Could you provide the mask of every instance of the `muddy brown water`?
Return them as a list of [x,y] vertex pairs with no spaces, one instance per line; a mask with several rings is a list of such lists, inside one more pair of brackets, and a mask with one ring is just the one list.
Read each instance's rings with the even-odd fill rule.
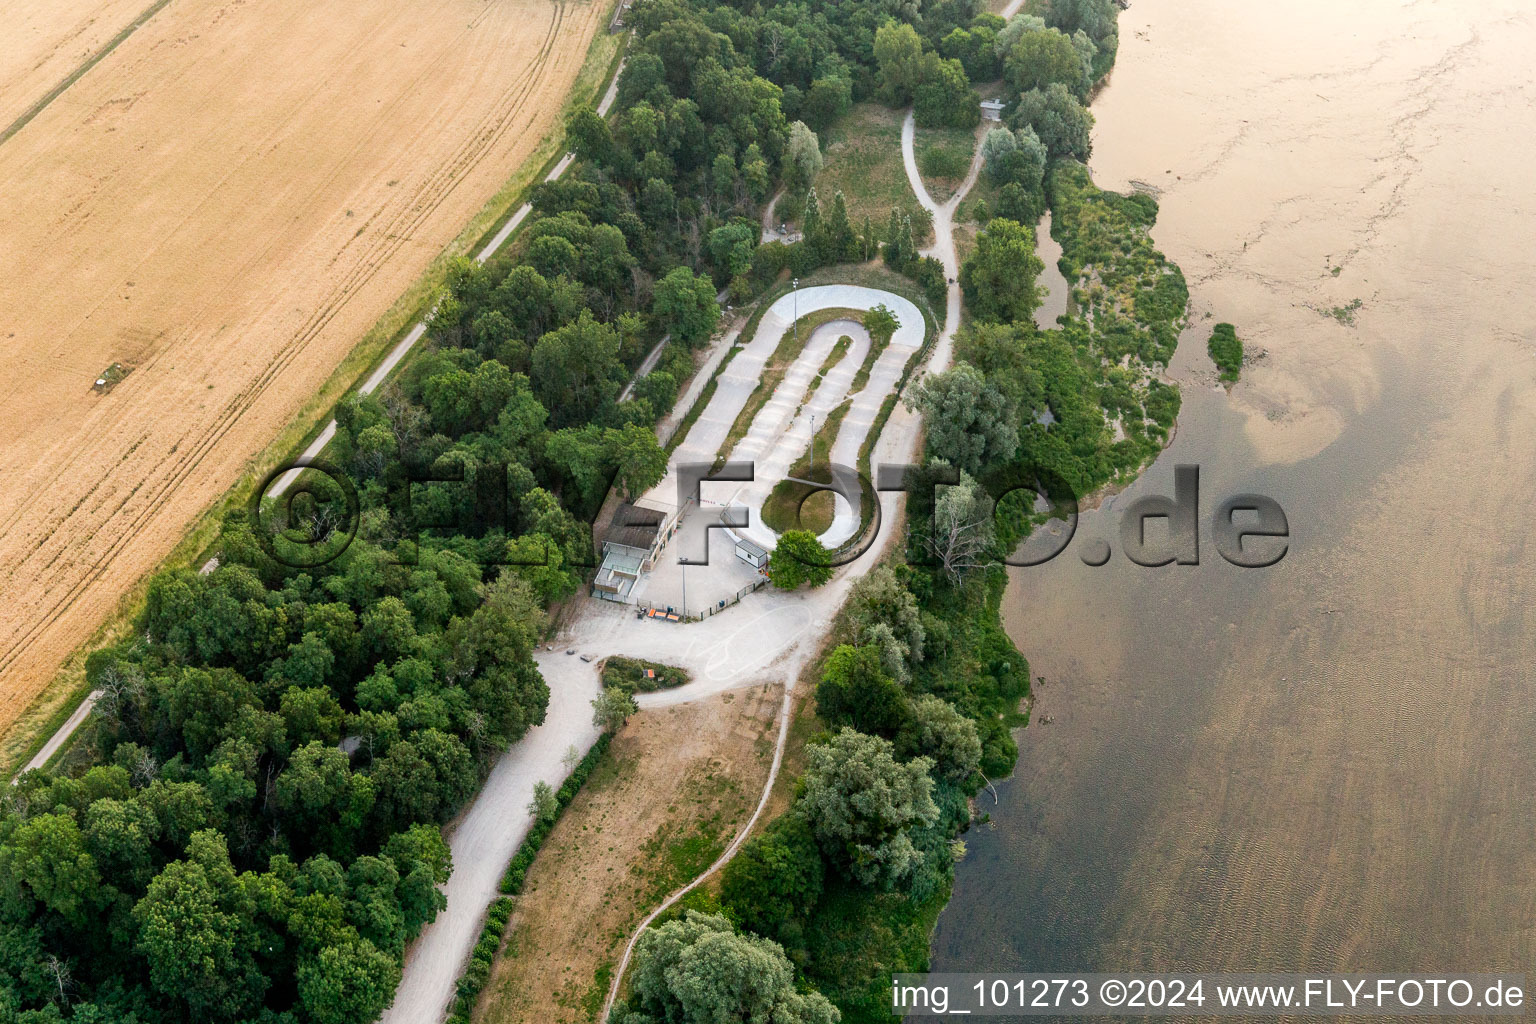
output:
[[1070,288],[1057,264],[1062,255],[1062,247],[1051,235],[1052,218],[1050,212],[1046,210],[1036,227],[1036,251],[1042,262],[1042,269],[1037,281],[1041,291],[1041,302],[1034,314],[1035,325],[1043,331],[1057,327],[1057,318],[1066,312]]
[[[1536,706],[1532,674],[1536,553],[1527,544],[1536,510],[1536,326],[1531,295],[1536,279],[1536,8],[1513,0],[1252,4],[1207,0],[1138,0],[1121,17],[1122,47],[1112,83],[1095,99],[1095,179],[1109,189],[1144,183],[1162,190],[1156,242],[1189,276],[1194,320],[1170,369],[1186,396],[1175,442],[1141,481],[1105,509],[1084,516],[1074,545],[1047,566],[1015,571],[1005,601],[1006,626],[1043,681],[1014,779],[1000,785],[993,826],[975,829],[933,944],[935,970],[1530,970],[1536,939]],[[1119,511],[1139,493],[1171,494],[1174,464],[1201,466],[1201,565],[1151,569],[1130,565],[1119,548]],[[1284,506],[1293,532],[1288,557],[1271,569],[1235,569],[1216,554],[1208,526],[1218,500],[1239,490],[1267,493]],[[1218,320],[1234,321],[1255,359],[1230,395],[1216,388],[1204,341]],[[1108,539],[1115,555],[1100,569],[1080,561],[1084,539]]]

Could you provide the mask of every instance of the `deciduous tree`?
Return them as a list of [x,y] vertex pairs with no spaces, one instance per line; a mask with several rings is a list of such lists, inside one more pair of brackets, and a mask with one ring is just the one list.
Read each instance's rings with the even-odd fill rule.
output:
[[606,732],[615,732],[625,724],[630,716],[638,712],[638,705],[629,693],[618,687],[611,686],[605,688],[600,695],[591,702],[594,711],[593,720],[594,724]]
[[1003,393],[972,366],[962,362],[939,374],[926,377],[918,384],[910,404],[923,413],[929,454],[969,473],[980,474],[985,467],[1008,461],[1017,449],[1018,438],[1009,401]]
[[820,993],[803,993],[796,988],[794,968],[775,941],[736,934],[725,917],[689,911],[685,917],[645,931],[636,945],[629,1003],[614,1014],[624,1024],[705,1024],[741,1021],[777,1024],[838,1024],[840,1013]]
[[1041,301],[1036,281],[1044,265],[1035,252],[1034,234],[1030,228],[1015,221],[1000,217],[993,219],[977,238],[976,247],[960,267],[960,282],[967,306],[975,316],[988,320],[1028,322]]
[[816,134],[803,121],[795,121],[790,127],[784,162],[786,186],[796,191],[808,188],[821,170],[823,160]]
[[873,646],[843,644],[834,649],[827,659],[816,693],[817,715],[833,726],[850,726],[864,733],[894,736],[905,720],[905,697],[902,690],[882,663],[880,652]]
[[804,530],[789,530],[780,536],[777,544],[770,557],[768,575],[774,586],[786,590],[796,589],[803,584],[818,587],[831,580],[833,574],[830,553],[811,532]]
[[744,927],[768,938],[782,938],[784,924],[808,915],[820,897],[824,883],[822,857],[807,823],[802,815],[792,812],[775,820],[759,835],[750,840],[721,872],[721,901]]
[[859,884],[888,889],[907,878],[924,858],[909,834],[914,827],[935,824],[940,812],[931,795],[934,780],[927,774],[934,763],[925,756],[898,763],[890,741],[844,728],[827,743],[809,746],[801,805],[813,832],[829,859]]
[[958,585],[971,575],[992,563],[991,550],[995,537],[993,523],[993,501],[973,477],[962,471],[959,484],[943,488],[934,505],[932,527],[928,540],[930,549],[939,562],[945,575],[953,585]]
[[975,722],[959,713],[949,702],[929,693],[912,702],[912,716],[917,750],[934,759],[936,772],[954,781],[964,780],[977,771],[980,765],[982,748]]
[[707,277],[700,275],[685,267],[678,267],[670,272],[657,283],[652,308],[662,326],[683,344],[694,347],[708,338],[720,320],[720,309],[716,300],[714,287]]
[[529,815],[539,822],[552,821],[560,808],[554,790],[548,782],[540,780],[535,783],[533,795],[527,808]]

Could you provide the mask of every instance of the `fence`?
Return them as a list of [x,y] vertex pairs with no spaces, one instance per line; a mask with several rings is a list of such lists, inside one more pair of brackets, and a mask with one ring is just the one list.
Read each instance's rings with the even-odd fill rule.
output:
[[674,606],[663,606],[640,600],[628,601],[617,598],[607,598],[634,604],[637,609],[637,614],[644,615],[652,611],[676,614],[681,622],[699,622],[738,603],[747,595],[765,586],[769,581],[764,577],[740,588],[732,597],[717,602],[691,614],[685,614]]

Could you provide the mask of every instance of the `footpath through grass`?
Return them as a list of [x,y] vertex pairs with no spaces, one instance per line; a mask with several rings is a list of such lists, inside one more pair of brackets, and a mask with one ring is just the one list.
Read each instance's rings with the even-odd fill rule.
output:
[[[957,192],[969,170],[983,128],[930,128],[916,127],[914,138],[914,152],[923,182],[931,197],[938,203],[945,203]],[[993,123],[984,121],[984,127]]]
[[893,206],[912,219],[914,236],[920,247],[932,244],[931,218],[919,203],[908,183],[902,157],[901,128],[905,112],[873,103],[859,103],[825,131],[824,164],[814,183],[823,210],[830,209],[833,196],[840,190],[844,195],[851,223],[857,231],[868,216],[874,231],[883,237]]

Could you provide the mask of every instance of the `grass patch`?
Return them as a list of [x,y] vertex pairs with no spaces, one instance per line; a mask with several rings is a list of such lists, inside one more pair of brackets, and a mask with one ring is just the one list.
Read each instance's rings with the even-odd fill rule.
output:
[[1238,381],[1243,360],[1243,345],[1236,333],[1234,325],[1227,323],[1217,323],[1208,341],[1208,352],[1220,371],[1220,379],[1226,382]]
[[919,203],[908,182],[902,158],[901,131],[904,112],[872,103],[859,103],[824,132],[824,164],[814,183],[823,209],[828,210],[837,191],[844,193],[849,216],[856,231],[867,216],[875,232],[883,236],[893,206],[912,219],[914,236],[920,247],[932,243],[931,217]]
[[649,872],[637,867],[635,873],[643,878],[646,904],[654,905],[704,872],[724,851],[730,836],[725,830],[725,823],[718,815],[695,823],[692,827],[677,831],[663,829],[651,837],[642,848],[643,863],[650,866]]
[[[831,527],[835,512],[835,497],[833,491],[787,478],[777,483],[764,503],[760,514],[763,523],[779,534],[791,529],[803,529],[819,535]],[[788,476],[813,481],[831,481],[830,451],[852,402],[846,400],[828,415],[825,422],[816,432],[807,448],[790,468]]]
[[649,692],[681,686],[690,681],[690,675],[683,669],[650,661],[619,656],[611,656],[602,663],[601,676],[604,687],[617,687],[630,693]]
[[[625,942],[644,915],[660,901],[652,892],[696,878],[695,866],[711,863],[752,812],[771,761],[782,690],[766,684],[657,712],[643,712],[626,725],[541,850],[518,897],[510,934],[472,1019],[478,1024],[601,1024],[599,1013]],[[711,897],[708,882],[683,903],[696,906]]]
[[1348,305],[1336,306],[1327,311],[1326,315],[1333,317],[1336,321],[1342,325],[1351,327],[1355,326],[1357,313],[1363,306],[1363,300],[1355,297]]
[[878,340],[872,337],[866,356],[850,383],[849,394],[857,394],[867,386],[869,377],[873,367],[881,355],[889,345],[891,339]]
[[945,202],[955,194],[967,174],[978,143],[976,129],[940,128],[927,128],[917,127],[914,136],[914,149],[918,167],[926,189],[936,202]]
[[852,338],[848,335],[841,335],[819,369],[813,382],[813,389],[822,379],[846,354],[852,344]]

